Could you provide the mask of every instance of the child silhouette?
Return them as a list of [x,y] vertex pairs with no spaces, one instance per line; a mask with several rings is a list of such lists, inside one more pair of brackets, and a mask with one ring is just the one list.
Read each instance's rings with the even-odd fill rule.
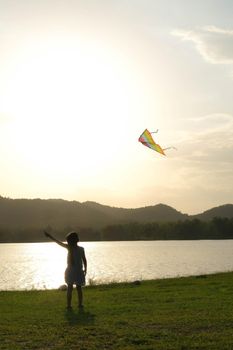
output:
[[73,287],[74,283],[76,286],[78,297],[78,304],[79,308],[83,308],[83,297],[82,288],[85,284],[85,278],[87,270],[87,260],[86,260],[84,248],[78,245],[79,239],[79,235],[75,232],[71,232],[66,235],[67,244],[60,241],[55,238],[50,234],[44,231],[45,236],[68,250],[67,259],[67,267],[65,271],[65,281],[67,285],[67,309],[71,309]]

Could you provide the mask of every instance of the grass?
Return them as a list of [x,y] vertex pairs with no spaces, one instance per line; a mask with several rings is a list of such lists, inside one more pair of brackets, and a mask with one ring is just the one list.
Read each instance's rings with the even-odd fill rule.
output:
[[[84,289],[85,309],[81,311],[74,305],[73,311],[67,311],[65,307],[65,292],[56,290],[40,291],[30,291],[0,292],[0,350],[31,350],[35,349],[76,350],[111,349],[128,350],[138,349],[142,350],[177,349],[181,350],[204,349],[233,350],[233,272],[214,275],[157,280],[153,281],[145,281],[138,285],[128,283],[96,286],[89,286]],[[77,297],[74,293],[73,303],[77,304]]]

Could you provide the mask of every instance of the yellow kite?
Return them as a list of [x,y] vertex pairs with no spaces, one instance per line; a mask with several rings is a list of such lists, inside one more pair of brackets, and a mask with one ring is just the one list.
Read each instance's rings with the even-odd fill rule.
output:
[[146,128],[143,133],[140,136],[138,140],[140,142],[145,146],[151,148],[151,149],[156,151],[165,156],[167,155],[164,152],[165,150],[173,148],[173,149],[177,149],[175,147],[161,148],[161,146],[160,145],[155,143],[154,139],[153,139],[151,134],[153,133],[157,133],[159,131],[157,130],[154,132],[149,132]]

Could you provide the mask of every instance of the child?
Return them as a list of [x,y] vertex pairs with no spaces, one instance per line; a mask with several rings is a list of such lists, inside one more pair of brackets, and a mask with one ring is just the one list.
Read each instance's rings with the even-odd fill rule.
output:
[[[67,267],[65,271],[65,281],[67,284],[67,309],[71,309],[72,293],[74,284],[76,285],[77,293],[78,294],[79,308],[83,308],[83,297],[82,288],[85,284],[85,278],[87,270],[87,261],[85,256],[85,252],[83,247],[78,246],[79,238],[78,234],[75,232],[71,232],[66,236],[67,244],[63,243],[55,238],[50,234],[45,231],[44,232],[45,235],[58,244],[68,250],[67,261]],[[84,265],[84,270],[82,269]]]

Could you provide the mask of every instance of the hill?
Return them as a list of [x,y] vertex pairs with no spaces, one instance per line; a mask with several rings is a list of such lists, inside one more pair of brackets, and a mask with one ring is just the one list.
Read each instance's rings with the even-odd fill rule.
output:
[[180,221],[190,219],[210,220],[216,217],[222,217],[233,218],[233,204],[228,204],[216,207],[199,214],[190,216],[182,213],[167,205],[162,204],[132,209],[112,207],[94,202],[87,201],[82,203],[77,201],[70,201],[59,199],[50,199],[46,200],[38,199],[13,199],[0,197],[0,226],[20,228],[39,227],[45,227],[49,225],[56,228],[72,226],[99,228],[109,225],[115,224],[135,222],[143,223]]
[[[0,197],[0,242],[29,241],[36,241],[45,239],[42,234],[43,229],[52,230],[57,232],[60,238],[64,237],[64,233],[73,230],[77,230],[82,231],[82,239],[89,240],[93,240],[104,239],[103,236],[104,229],[109,237],[111,232],[118,232],[113,234],[114,239],[120,238],[120,231],[123,239],[134,237],[132,231],[136,232],[136,229],[143,233],[139,233],[137,237],[141,238],[146,237],[154,237],[155,228],[149,227],[140,229],[131,225],[131,237],[128,231],[124,235],[123,225],[135,224],[146,225],[154,223],[183,223],[183,228],[186,232],[191,230],[187,223],[189,220],[210,221],[215,217],[233,219],[233,205],[229,204],[213,208],[197,215],[191,216],[182,213],[167,205],[161,204],[139,208],[131,209],[112,207],[89,201],[83,203],[76,201],[70,201],[59,199],[50,199],[46,200],[38,199],[13,199]],[[174,230],[174,239],[181,236],[182,227],[178,226]],[[166,237],[165,233],[161,234],[161,230],[157,229],[157,237]],[[197,232],[197,221],[193,226]],[[115,225],[119,228],[110,228]],[[153,231],[150,236],[148,231]],[[148,235],[145,236],[145,229]]]
[[84,205],[89,208],[95,209],[99,213],[109,217],[114,221],[115,219],[118,223],[139,222],[141,223],[150,222],[172,221],[183,220],[189,217],[187,214],[183,214],[175,209],[167,205],[161,204],[157,204],[157,205],[138,208],[133,209],[119,208],[102,205],[94,202],[85,202]]
[[225,205],[219,206],[205,211],[202,213],[192,216],[193,218],[197,218],[201,220],[211,220],[215,217],[229,218],[229,219],[233,218],[233,205],[231,204],[227,204]]
[[47,200],[35,199],[12,199],[0,197],[0,227],[17,228],[44,227],[49,225],[58,229],[62,227],[72,226],[100,228],[110,224],[114,224],[134,222],[174,221],[186,219],[188,216],[179,212],[171,207],[161,204],[142,208],[132,209],[119,208],[103,205],[93,202],[86,202],[82,203],[75,201],[68,201],[60,199],[51,199]]

